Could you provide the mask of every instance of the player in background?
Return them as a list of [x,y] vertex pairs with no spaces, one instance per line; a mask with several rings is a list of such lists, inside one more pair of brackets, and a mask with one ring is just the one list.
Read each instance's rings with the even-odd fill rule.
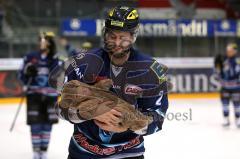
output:
[[58,118],[55,112],[54,105],[57,100],[58,94],[55,89],[49,86],[48,80],[50,71],[57,65],[61,65],[62,62],[55,57],[56,53],[56,47],[54,39],[54,32],[46,32],[41,34],[39,38],[39,49],[35,51],[30,52],[24,57],[24,61],[22,69],[20,71],[20,78],[24,86],[28,85],[26,98],[27,100],[27,123],[30,127],[31,131],[31,135],[33,152],[33,159],[47,159],[47,151],[50,139],[50,136],[53,124],[58,122]]
[[235,123],[238,128],[240,128],[240,57],[238,57],[237,52],[238,48],[236,43],[229,43],[226,48],[226,54],[224,55],[220,55],[216,56],[215,61],[215,69],[218,75],[221,85],[221,92],[220,90],[221,96],[221,98],[224,120],[222,125],[226,127],[230,125],[229,113],[230,115],[229,108],[230,102],[232,102],[234,107],[235,117]]
[[[135,86],[138,85],[142,87],[142,89],[148,89],[152,85],[141,85],[138,83],[141,79],[150,80],[157,76],[158,82],[161,77],[161,65],[154,60],[153,58],[143,54],[132,47],[137,37],[139,25],[139,16],[136,9],[128,7],[119,6],[111,10],[110,11],[105,21],[105,27],[103,32],[104,46],[101,48],[92,50],[91,52],[92,56],[86,54],[85,56],[91,57],[87,64],[77,65],[73,70],[71,64],[66,72],[66,81],[77,80],[90,84],[93,84],[107,78],[113,79],[113,84],[110,90],[120,97],[132,104],[142,112],[152,116],[154,121],[144,128],[137,131],[126,130],[112,123],[118,123],[122,120],[120,119],[121,113],[113,109],[110,111],[98,116],[91,120],[84,120],[74,108],[65,108],[57,107],[60,117],[71,122],[74,126],[74,131],[70,142],[68,159],[121,159],[143,159],[145,149],[143,136],[150,135],[162,129],[162,125],[164,120],[164,116],[168,108],[168,100],[167,93],[159,92],[153,96],[144,98],[145,97],[137,98],[137,99],[133,96],[134,92],[125,92],[124,89],[127,84],[134,90]],[[128,62],[137,62],[130,66],[133,67],[142,67],[144,62],[149,62],[151,67],[141,69],[147,69],[154,72],[154,77],[144,75],[139,72],[127,65]],[[123,71],[132,70],[128,77]],[[85,81],[82,79],[87,79],[93,77],[94,81]],[[103,67],[97,65],[102,62],[103,60]],[[162,85],[166,90],[166,82]],[[92,74],[94,70],[95,69],[97,74]],[[76,57],[76,59],[82,59],[81,55],[80,57]],[[90,68],[91,73],[88,72]],[[134,88],[130,86],[135,85]]]

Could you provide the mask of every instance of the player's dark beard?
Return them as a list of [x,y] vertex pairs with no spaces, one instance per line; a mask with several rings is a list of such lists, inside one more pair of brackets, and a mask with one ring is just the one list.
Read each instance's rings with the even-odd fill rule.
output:
[[128,53],[129,55],[130,50],[129,52],[129,49],[125,50],[123,52],[119,53],[114,53],[110,51],[109,54],[115,58],[119,58],[118,59],[125,57]]

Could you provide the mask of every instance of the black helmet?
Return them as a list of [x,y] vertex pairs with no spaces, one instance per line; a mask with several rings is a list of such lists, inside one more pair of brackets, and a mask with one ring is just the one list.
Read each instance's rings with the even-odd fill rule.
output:
[[108,29],[124,31],[134,32],[137,30],[139,23],[139,16],[137,10],[133,8],[129,7],[121,6],[119,6],[114,8],[109,11],[108,16],[105,21],[105,28]]

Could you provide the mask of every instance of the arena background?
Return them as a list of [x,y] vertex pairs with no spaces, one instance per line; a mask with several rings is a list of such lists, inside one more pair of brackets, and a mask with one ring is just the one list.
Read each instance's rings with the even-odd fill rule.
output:
[[[239,2],[232,0],[227,1],[221,0],[213,0],[209,1],[203,0],[132,0],[125,1],[113,0],[92,0],[88,1],[74,0],[46,0],[42,1],[38,0],[9,0],[7,1],[1,0],[0,15],[0,78],[1,89],[0,90],[0,97],[14,97],[20,95],[20,83],[18,82],[16,72],[21,65],[21,57],[37,47],[37,38],[40,31],[54,31],[57,35],[57,39],[66,38],[75,48],[81,48],[81,44],[85,42],[90,42],[93,48],[100,46],[102,41],[101,36],[103,23],[103,19],[108,9],[117,5],[125,5],[137,7],[140,13],[141,19],[140,29],[136,47],[140,50],[157,58],[163,63],[169,67],[169,75],[174,87],[171,93],[196,93],[217,92],[219,85],[213,74],[213,57],[219,53],[224,53],[226,44],[233,41],[239,43],[240,32],[239,7]],[[66,52],[58,40],[58,53],[62,56],[66,55]]]
[[[89,42],[92,48],[98,47],[102,45],[101,32],[102,34],[103,21],[108,9],[117,5],[124,5],[137,7],[140,13],[141,23],[138,38],[136,42],[136,47],[140,50],[155,57],[159,61],[169,68],[168,75],[173,87],[170,93],[170,98],[174,104],[179,105],[176,99],[183,99],[180,103],[185,106],[175,109],[180,111],[183,109],[187,110],[188,106],[194,110],[192,104],[198,102],[197,110],[203,104],[204,111],[198,110],[200,113],[195,112],[196,118],[206,115],[204,112],[214,111],[216,119],[212,120],[212,115],[208,114],[205,123],[209,126],[202,129],[211,129],[208,123],[214,122],[213,127],[217,129],[216,133],[226,133],[219,129],[221,121],[221,106],[218,100],[219,83],[216,79],[213,69],[213,57],[220,53],[224,53],[226,44],[230,42],[235,42],[240,46],[240,0],[86,0],[0,0],[0,103],[4,106],[14,105],[10,114],[9,120],[13,117],[16,104],[18,104],[22,95],[22,87],[17,77],[17,73],[21,66],[23,56],[27,53],[37,48],[38,34],[43,31],[53,31],[56,35],[57,45],[59,56],[63,58],[67,56],[66,51],[61,42],[63,38],[65,39],[76,48],[81,48],[85,42]],[[240,159],[239,154],[231,155],[231,146],[235,149],[240,147],[239,142],[240,138],[239,131],[232,130],[231,135],[237,138],[230,137],[222,142],[230,145],[229,149],[220,148],[219,150],[228,150],[225,155],[220,156],[232,159]],[[191,122],[188,128],[190,132],[195,128]],[[219,158],[219,156],[210,155],[202,158]],[[199,151],[194,151],[190,154],[195,156]],[[222,143],[214,142],[215,146]],[[185,158],[193,158],[188,156],[185,153]],[[164,157],[172,158],[170,154]],[[21,122],[25,121],[23,115]],[[223,137],[219,135],[219,141]],[[200,140],[205,138],[200,136]],[[186,101],[186,103],[181,103],[182,101]],[[211,102],[206,105],[209,100]],[[231,144],[227,143],[231,140]]]

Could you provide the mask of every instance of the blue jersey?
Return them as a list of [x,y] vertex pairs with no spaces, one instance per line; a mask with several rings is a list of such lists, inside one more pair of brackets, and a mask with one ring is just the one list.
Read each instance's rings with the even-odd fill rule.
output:
[[240,58],[238,57],[233,57],[231,58],[225,58],[223,62],[223,66],[221,74],[220,72],[219,74],[221,85],[223,89],[235,91],[240,91]]
[[30,78],[26,76],[25,71],[26,73],[26,68],[29,64],[33,65],[37,68],[37,72],[38,72],[36,77],[32,78],[31,82],[28,89],[28,94],[37,93],[43,94],[49,96],[58,96],[56,89],[52,88],[53,87],[49,85],[49,75],[52,69],[53,70],[56,66],[64,64],[56,58],[51,58],[51,59],[46,56],[42,55],[39,51],[35,51],[28,54],[24,57],[23,65],[22,68],[19,73],[19,77],[21,81],[22,81],[24,85],[27,85],[29,79]]
[[[66,71],[66,81],[77,80],[90,84],[93,84],[98,81],[104,79],[109,78],[113,80],[113,85],[110,90],[121,98],[134,105],[137,109],[145,114],[153,116],[154,121],[146,127],[141,130],[135,131],[128,130],[120,133],[109,132],[101,129],[95,124],[93,120],[84,120],[80,117],[76,110],[69,108],[64,108],[58,107],[59,115],[62,118],[69,121],[74,124],[74,130],[69,147],[69,155],[74,159],[91,159],[110,158],[115,159],[119,158],[139,156],[145,152],[143,136],[152,134],[162,129],[162,126],[168,106],[167,86],[166,81],[161,83],[160,89],[154,89],[153,84],[154,83],[153,79],[158,79],[160,82],[164,72],[161,68],[161,65],[150,57],[140,53],[136,50],[132,49],[127,63],[120,67],[115,66],[111,64],[108,54],[102,49],[91,50],[89,56],[80,54],[75,58],[80,60],[83,58],[88,62],[79,64],[74,60]],[[141,97],[135,98],[133,94],[137,91],[131,86],[137,86],[146,90]]]

